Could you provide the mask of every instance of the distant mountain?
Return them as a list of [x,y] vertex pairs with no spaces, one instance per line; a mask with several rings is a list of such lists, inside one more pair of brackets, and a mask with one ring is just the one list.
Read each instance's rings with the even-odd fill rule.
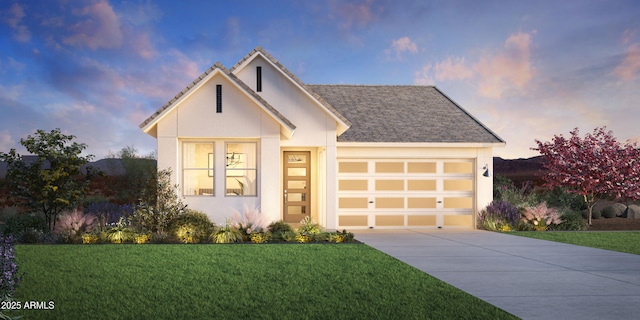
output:
[[503,159],[499,157],[494,157],[494,175],[499,175],[504,176],[516,182],[521,182],[529,180],[535,182],[540,180],[538,174],[543,170],[542,164],[545,159],[541,156],[538,156],[530,158],[510,159]]

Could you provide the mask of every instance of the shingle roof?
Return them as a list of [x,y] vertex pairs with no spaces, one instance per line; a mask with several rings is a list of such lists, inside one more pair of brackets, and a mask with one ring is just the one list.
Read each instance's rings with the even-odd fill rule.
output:
[[259,95],[252,90],[252,89],[223,66],[220,62],[216,62],[215,64],[204,72],[191,83],[188,85],[169,101],[143,122],[138,127],[143,128],[152,122],[166,110],[169,108],[184,95],[188,92],[215,70],[218,69],[229,77],[234,82],[254,98],[262,104],[265,109],[278,119],[291,130],[295,130],[296,126],[289,120]]
[[504,143],[503,140],[436,88],[431,86],[354,85],[307,85],[308,88],[316,93],[348,119],[352,124],[348,130],[338,137],[338,142],[426,142],[447,143],[451,142],[480,143]]

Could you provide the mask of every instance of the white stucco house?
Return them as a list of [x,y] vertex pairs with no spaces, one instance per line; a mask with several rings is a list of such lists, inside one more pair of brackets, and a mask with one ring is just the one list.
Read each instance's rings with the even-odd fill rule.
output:
[[241,211],[244,205],[258,206],[269,219],[296,223],[308,215],[328,229],[475,227],[475,213],[492,201],[493,148],[504,146],[505,142],[434,86],[340,85],[309,85],[302,82],[262,48],[258,46],[229,70],[217,62],[140,125],[142,130],[157,139],[158,169],[172,168],[174,181],[189,207],[203,211],[220,225],[235,210]]

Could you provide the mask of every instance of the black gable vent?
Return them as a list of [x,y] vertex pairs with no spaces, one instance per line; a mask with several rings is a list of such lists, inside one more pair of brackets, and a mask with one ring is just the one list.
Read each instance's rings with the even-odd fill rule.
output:
[[218,84],[217,86],[216,84],[216,113],[222,113],[222,85]]
[[261,66],[257,66],[256,69],[256,90],[257,92],[261,92],[262,90],[262,70]]

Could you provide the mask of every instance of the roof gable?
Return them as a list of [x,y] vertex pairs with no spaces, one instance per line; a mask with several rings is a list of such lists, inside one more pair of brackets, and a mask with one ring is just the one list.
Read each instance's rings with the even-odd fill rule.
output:
[[480,122],[436,88],[431,86],[398,86],[376,85],[307,85],[310,89],[314,91],[348,118],[353,124],[348,130],[338,137],[338,142],[420,142],[443,143],[504,143],[504,141]]
[[210,79],[216,75],[220,74],[225,77],[239,89],[257,103],[261,108],[281,125],[281,133],[288,138],[292,136],[296,126],[279,112],[260,96],[256,93],[247,85],[230,72],[220,63],[216,62],[215,64],[204,72],[190,84],[188,85],[168,102],[160,108],[148,118],[140,124],[140,128],[147,134],[155,135],[155,127],[160,120],[173,109],[197,90]]
[[287,78],[313,101],[328,114],[338,123],[337,131],[338,135],[342,134],[344,132],[351,126],[351,122],[330,104],[321,97],[311,90],[307,86],[285,67],[266,51],[262,47],[258,46],[250,52],[231,68],[230,72],[235,74],[239,72],[252,61],[258,57],[261,57]]

